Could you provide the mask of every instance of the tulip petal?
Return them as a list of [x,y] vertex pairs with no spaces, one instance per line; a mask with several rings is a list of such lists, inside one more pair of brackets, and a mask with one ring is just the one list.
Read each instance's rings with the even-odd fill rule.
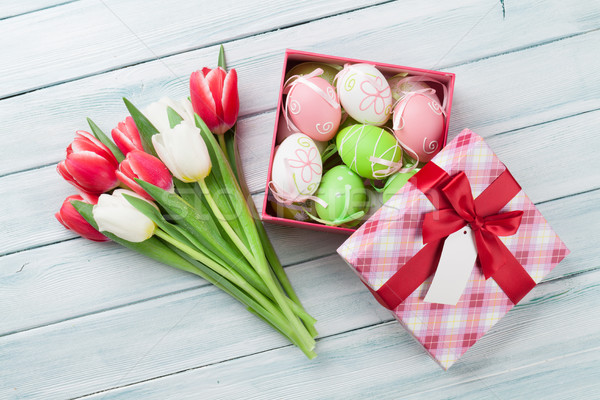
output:
[[95,153],[109,161],[116,167],[118,166],[118,162],[110,150],[90,133],[85,131],[76,131],[76,136],[74,140],[69,147],[70,147],[72,152],[76,153],[82,151],[90,151]]
[[216,108],[215,101],[203,74],[199,71],[196,71],[190,75],[190,95],[192,104],[194,110],[211,130],[218,126],[220,123],[218,115],[216,112]]
[[195,182],[205,178],[211,170],[211,163],[207,148],[201,136],[198,128],[193,125],[186,123],[181,123],[172,129],[161,134],[153,136],[152,140],[158,155],[174,176],[185,182]]
[[63,175],[61,169],[65,169],[73,180],[77,182],[77,187],[92,193],[101,193],[109,190],[117,186],[118,182],[115,173],[116,169],[112,163],[104,158],[93,152],[86,151],[82,152],[73,153],[67,157],[62,167],[59,167],[59,173],[72,183],[68,178]]
[[122,239],[132,242],[141,242],[151,237],[156,229],[156,224],[130,204],[122,195],[123,192],[138,197],[134,192],[119,190],[112,195],[105,194],[101,195],[98,202],[93,209],[93,215],[100,231],[104,231],[112,233]]
[[56,219],[66,228],[73,231],[83,237],[93,241],[105,241],[109,240],[108,238],[99,232],[88,223],[74,207],[71,202],[72,200],[83,201],[82,197],[78,195],[71,195],[65,199],[61,207],[60,211],[55,214]]
[[223,123],[229,127],[233,126],[237,121],[239,110],[239,100],[237,84],[237,73],[235,69],[230,70],[225,79],[222,97],[223,111]]
[[[215,103],[215,111],[218,116],[222,118],[223,112],[223,106],[221,101],[221,97],[223,92],[223,85],[227,74],[222,68],[215,68],[208,73],[205,78]],[[221,123],[224,121],[220,121]]]
[[147,182],[166,190],[170,190],[173,185],[171,175],[168,169],[158,158],[143,152],[135,152],[133,156],[131,157],[129,166],[133,174],[143,181]]
[[111,131],[111,135],[116,145],[122,151],[124,155],[133,150],[143,150],[143,147],[139,133],[132,117],[128,116],[123,122],[119,122],[116,128]]

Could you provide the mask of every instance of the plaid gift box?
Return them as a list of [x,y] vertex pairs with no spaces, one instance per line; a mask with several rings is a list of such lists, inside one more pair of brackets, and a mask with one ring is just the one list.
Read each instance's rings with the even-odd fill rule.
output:
[[[339,248],[338,252],[357,273],[361,279],[383,305],[390,309],[399,322],[412,334],[444,369],[448,368],[514,306],[522,297],[557,265],[569,252],[531,201],[516,183],[504,165],[481,138],[469,130],[464,130],[438,154]],[[513,184],[513,191],[493,214],[519,216],[520,222],[508,236],[497,236],[499,244],[513,262],[500,263],[500,268],[486,274],[483,252],[477,245],[479,256],[456,305],[439,304],[423,301],[431,284],[443,244],[443,239],[439,240],[440,245],[430,252],[429,258],[424,256],[434,243],[424,243],[423,226],[426,214],[440,212],[434,204],[441,195],[433,196],[422,187],[426,170],[438,170],[448,178],[459,175],[467,176],[471,191],[468,196],[480,201],[480,209],[497,198],[486,189],[493,187],[497,188],[510,180]],[[503,258],[497,248],[488,254],[489,261],[493,263]],[[478,217],[480,223],[471,222],[470,226],[486,224]]]

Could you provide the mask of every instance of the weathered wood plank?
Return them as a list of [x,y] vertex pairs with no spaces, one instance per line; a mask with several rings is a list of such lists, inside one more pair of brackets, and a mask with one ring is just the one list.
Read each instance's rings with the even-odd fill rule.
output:
[[[438,68],[521,48],[562,35],[589,29],[593,24],[597,13],[582,6],[562,13],[560,7],[569,7],[565,2],[516,4],[522,17],[504,21],[492,12],[475,27],[475,31],[465,36],[466,26],[471,26],[488,10],[488,5],[475,0],[471,4],[458,7],[448,3],[427,6],[430,16],[419,11],[424,5],[405,10],[413,2],[370,8],[344,15],[232,42],[226,45],[228,63],[240,73],[241,115],[260,113],[274,108],[279,87],[284,47],[293,47],[325,53],[376,60],[404,65]],[[124,95],[142,107],[163,96],[182,97],[187,95],[187,78],[192,70],[215,63],[216,49],[211,47],[71,82],[0,101],[0,129],[7,133],[0,154],[0,175],[58,162],[75,130],[86,128],[85,116],[90,116],[108,132],[127,112],[119,99]],[[458,75],[451,127],[452,135],[468,125],[485,136],[542,122],[550,114],[551,119],[599,108],[600,104],[594,95],[600,88],[600,78],[595,74],[587,74],[577,68],[580,64],[599,69],[592,44],[598,41],[598,32],[537,48],[450,69]],[[430,30],[427,36],[433,35],[427,46],[404,46],[399,49],[396,41],[388,39],[399,36],[399,30],[403,30],[401,43],[422,43],[423,30]],[[565,15],[565,19],[548,25],[539,12]],[[505,89],[508,82],[515,82],[525,94],[517,96]],[[548,89],[542,75],[553,82],[553,96],[546,95]],[[505,35],[508,27],[524,31],[523,35]],[[272,132],[272,116],[260,131]],[[25,155],[21,148],[25,136],[30,150]],[[365,46],[363,41],[379,42],[377,46]],[[525,23],[537,26],[521,29]],[[442,54],[446,54],[441,63],[437,63]],[[558,51],[564,56],[555,57]]]
[[[80,239],[5,256],[0,259],[0,315],[4,315],[0,327],[0,335],[30,329],[71,319],[76,323],[81,316],[136,303],[206,285],[202,280],[159,264],[116,245],[93,243]],[[594,192],[542,204],[540,208],[544,214],[554,216],[549,220],[559,231],[572,252],[546,279],[554,279],[581,271],[600,268],[600,248],[588,244],[600,241],[600,233],[589,221],[600,221],[600,189]],[[329,263],[342,262],[334,252],[346,237],[268,225],[268,231],[284,264],[288,265],[310,260],[326,275]],[[295,286],[300,290],[308,282],[302,281]],[[308,293],[305,301],[313,301]],[[327,255],[332,257],[312,260]]]
[[[600,144],[600,137],[594,133],[600,112],[596,111],[561,120],[492,137],[489,143],[511,170],[534,201],[544,201],[597,188],[599,183],[600,160],[595,153]],[[8,206],[0,210],[0,254],[21,250],[34,246],[49,244],[72,236],[55,221],[53,216],[67,195],[74,192],[55,171],[53,165],[31,171],[0,177],[0,195]],[[240,138],[243,143],[242,152],[244,169],[251,190],[259,194],[264,188],[268,163],[270,132],[260,128],[273,118],[272,113],[249,118],[240,123]],[[536,163],[534,169],[527,161],[534,154]],[[564,167],[569,160],[578,160],[568,168]],[[561,146],[568,142],[571,146]]]
[[[168,395],[169,388],[177,387],[178,396],[191,395],[201,387],[203,398],[234,398],[236,393],[244,392],[245,398],[341,398],[350,393],[359,398],[445,399],[451,398],[497,399],[514,397],[515,393],[523,394],[523,398],[564,398],[560,394],[595,393],[600,389],[598,378],[598,320],[589,320],[589,313],[599,309],[600,272],[571,279],[543,284],[529,300],[516,307],[447,372],[441,370],[395,321],[319,340],[320,356],[310,364],[293,356],[292,348],[279,349],[206,367],[202,367],[101,394],[89,398],[127,398],[134,397],[157,398]],[[569,367],[578,364],[574,371]]]
[[[207,286],[80,318],[76,321],[69,321],[0,338],[0,359],[11,367],[0,370],[0,398],[12,393],[22,397],[35,396],[47,398],[71,397],[153,376],[202,364],[222,361],[229,358],[286,345],[282,337],[227,296],[211,286]],[[319,261],[288,268],[288,274],[308,310],[322,322],[319,327],[320,335],[329,335],[358,326],[381,322],[382,311],[374,309],[375,303],[370,294],[336,255]],[[164,360],[163,367],[156,367],[155,362],[159,358]],[[36,358],[35,368],[31,368],[32,357]],[[303,358],[302,353],[296,349],[296,357]]]
[[4,1],[0,3],[0,19],[10,18],[24,14],[39,11],[48,8],[57,6],[77,0],[23,0],[19,1]]
[[[0,336],[13,332],[25,330],[132,303],[163,295],[206,285],[205,280],[161,264],[115,244],[95,243],[82,239],[77,239],[1,257],[0,262]],[[345,239],[343,235],[331,235],[320,232],[308,234],[301,230],[269,225],[267,230],[283,265],[289,265],[333,254]]]
[[[398,388],[403,396],[421,392],[424,386],[434,389],[489,376],[556,358],[595,348],[600,337],[597,320],[588,318],[590,314],[600,311],[600,271],[542,284],[480,341],[449,372],[444,373],[396,322],[380,325],[391,317],[376,303],[350,270],[338,258],[332,257],[321,262],[292,267],[288,270],[294,283],[298,283],[301,297],[307,299],[307,307],[321,322],[319,329],[324,339],[318,341],[319,357],[312,362],[304,359],[293,347],[277,348],[284,345],[284,341],[251,316],[209,287],[168,296],[116,310],[1,338],[0,359],[11,360],[11,367],[0,371],[6,386],[3,393],[50,398],[79,395],[165,375],[174,375],[123,388],[113,393],[129,397],[152,393],[154,398],[164,397],[175,384],[180,397],[202,389],[203,397],[232,396],[243,391],[245,396],[292,397],[334,396],[342,389],[363,398],[389,394],[389,388]],[[30,367],[33,361],[42,374],[37,375]],[[273,348],[277,349],[246,357],[242,356]],[[220,362],[232,357],[236,360]]]
[[324,3],[319,1],[297,2],[286,2],[275,0],[237,3],[227,8],[222,4],[213,2],[170,1],[168,5],[158,0],[146,1],[142,7],[138,1],[82,0],[19,17],[0,21],[0,34],[4,39],[3,57],[5,61],[0,68],[3,83],[0,90],[0,97],[7,96],[153,59],[163,56],[232,40],[301,23],[377,3],[366,0],[337,0]]

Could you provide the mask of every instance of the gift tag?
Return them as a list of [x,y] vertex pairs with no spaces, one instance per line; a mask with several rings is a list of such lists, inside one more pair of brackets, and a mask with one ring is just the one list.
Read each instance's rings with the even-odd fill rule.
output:
[[477,257],[477,250],[470,226],[466,226],[449,235],[445,241],[441,256],[431,285],[424,299],[425,302],[452,305],[456,305],[462,294],[470,276]]

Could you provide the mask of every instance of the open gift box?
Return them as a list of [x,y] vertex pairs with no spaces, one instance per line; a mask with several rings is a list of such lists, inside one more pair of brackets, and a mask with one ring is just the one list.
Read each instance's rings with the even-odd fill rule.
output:
[[394,316],[444,369],[448,368],[514,306],[568,254],[568,250],[505,167],[479,135],[465,129],[427,164],[397,193],[349,238],[338,251],[380,303],[391,311]]
[[[383,74],[386,79],[402,74],[409,76],[422,78],[437,94],[439,100],[445,104],[445,119],[441,143],[434,143],[439,149],[446,144],[448,132],[448,122],[450,115],[455,76],[451,73],[441,72],[360,60],[329,56],[287,49],[285,53],[284,64],[279,94],[275,126],[271,148],[265,196],[262,211],[262,220],[284,225],[302,227],[317,230],[344,233],[353,233],[356,229],[347,225],[341,226],[332,226],[323,224],[306,217],[305,213],[301,212],[303,204],[296,204],[285,207],[275,201],[270,184],[272,180],[274,158],[278,141],[277,134],[279,129],[283,127],[286,122],[282,115],[285,103],[284,89],[291,69],[304,62],[312,62],[325,63],[339,69],[348,64],[366,63],[374,66]],[[364,222],[366,216],[362,221],[358,221],[357,225]],[[365,186],[369,185],[368,181],[364,181]],[[300,211],[294,213],[294,209]]]

